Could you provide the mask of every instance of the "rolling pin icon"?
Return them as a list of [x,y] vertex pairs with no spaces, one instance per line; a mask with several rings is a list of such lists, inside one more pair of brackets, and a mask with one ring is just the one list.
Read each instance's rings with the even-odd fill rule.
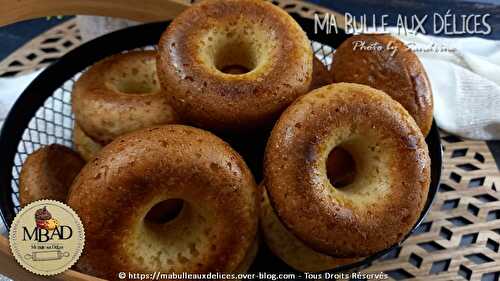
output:
[[31,259],[34,261],[41,261],[58,260],[63,258],[64,257],[69,257],[70,253],[68,252],[63,252],[59,250],[54,250],[50,251],[43,251],[33,252],[30,254],[26,254],[24,258],[28,260]]

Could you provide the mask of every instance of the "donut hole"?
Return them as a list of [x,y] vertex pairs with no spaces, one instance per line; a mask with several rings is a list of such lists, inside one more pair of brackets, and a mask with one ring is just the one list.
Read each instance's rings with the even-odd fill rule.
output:
[[231,74],[235,75],[247,73],[251,71],[256,68],[257,62],[257,58],[255,57],[255,53],[251,49],[248,42],[241,41],[243,42],[229,42],[218,48],[218,50],[215,56],[215,67],[220,71],[227,74]]
[[198,55],[204,66],[215,72],[221,74],[242,75],[256,71],[266,63],[270,63],[273,53],[277,49],[276,40],[274,33],[263,30],[261,26],[243,21],[237,22],[229,26],[220,26],[212,28],[204,34],[199,42]]
[[117,90],[121,92],[127,94],[148,94],[153,92],[153,87],[148,83],[137,81],[123,81],[117,85],[116,86]]
[[328,157],[324,160],[325,166],[325,176],[332,187],[336,196],[341,196],[344,200],[355,201],[358,203],[369,204],[381,199],[389,193],[392,179],[391,175],[393,167],[391,157],[398,154],[390,145],[379,142],[375,136],[364,131],[362,135],[358,133],[342,137],[336,141],[337,144],[331,147]]
[[[201,202],[192,203],[188,198],[181,199],[172,199],[152,202],[139,212],[144,215],[142,223],[132,228],[128,235],[126,249],[128,249],[129,255],[136,264],[141,264],[144,270],[152,271],[161,269],[170,270],[177,267],[192,266],[194,261],[199,261],[201,256],[206,257],[207,251],[214,242],[217,243],[217,222],[215,214],[211,208],[205,208]],[[165,222],[166,214],[170,214],[170,219],[174,213],[179,214],[174,218]],[[151,221],[152,217],[160,219],[159,223]],[[178,205],[182,201],[182,209],[179,211]],[[176,209],[179,212],[171,212]],[[171,208],[177,206],[177,208]]]
[[184,201],[181,199],[169,199],[158,203],[154,206],[151,209],[146,215],[145,220],[147,222],[157,224],[164,224],[174,220],[178,217],[182,210],[184,206]]
[[351,184],[355,181],[356,175],[356,163],[352,154],[346,149],[342,147],[335,147],[329,154],[326,162],[327,172],[327,176],[331,184],[336,188],[340,188],[345,187]]
[[250,70],[244,66],[238,65],[228,65],[221,68],[220,71],[227,74],[242,74],[250,72]]
[[108,81],[108,87],[123,94],[153,94],[161,91],[159,81],[157,76],[155,60],[150,59],[148,60],[143,60],[129,61],[129,65],[113,65],[110,69],[105,80]]
[[145,81],[136,81],[133,80],[129,81],[123,81],[120,83],[118,83],[116,87],[120,92],[128,94],[145,94],[154,92],[154,89],[151,84],[150,84]]

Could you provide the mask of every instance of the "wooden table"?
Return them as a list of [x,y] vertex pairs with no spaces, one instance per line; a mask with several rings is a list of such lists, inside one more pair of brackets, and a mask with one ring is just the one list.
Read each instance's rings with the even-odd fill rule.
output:
[[[443,133],[442,138],[444,146],[443,167],[440,190],[428,216],[415,235],[411,236],[403,245],[365,270],[367,272],[386,272],[394,281],[414,277],[418,280],[472,280],[497,281],[500,276],[500,173],[485,142],[465,140]],[[80,33],[73,19],[51,29],[37,37],[0,62],[0,75],[9,72],[18,75],[24,74],[46,66],[81,43]],[[286,7],[287,10],[301,11],[303,16],[312,16],[314,12],[325,10],[316,6],[304,3],[294,2],[293,6]],[[289,5],[291,1],[279,1],[282,6]]]

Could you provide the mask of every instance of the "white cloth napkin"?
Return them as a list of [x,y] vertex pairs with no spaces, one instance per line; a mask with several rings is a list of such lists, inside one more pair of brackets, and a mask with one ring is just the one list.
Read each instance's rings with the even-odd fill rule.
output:
[[[406,43],[418,49],[416,53],[422,62],[431,82],[434,101],[434,117],[439,127],[453,134],[472,139],[491,140],[500,140],[500,42],[473,37],[463,38],[446,38],[421,35],[400,35],[394,34]],[[455,48],[454,52],[418,51],[419,50],[430,50],[432,46],[436,50]]]
[[14,78],[0,78],[0,129],[10,109],[13,105],[19,96],[24,90],[38,74],[42,72],[43,69],[32,73]]

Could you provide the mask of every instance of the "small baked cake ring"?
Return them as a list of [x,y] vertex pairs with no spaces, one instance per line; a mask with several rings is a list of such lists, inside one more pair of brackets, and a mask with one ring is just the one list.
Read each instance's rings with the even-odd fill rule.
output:
[[74,179],[85,163],[80,156],[69,148],[58,144],[53,144],[43,147],[30,154],[24,162],[19,178],[19,195],[20,205],[24,206],[34,201],[44,199],[50,199],[62,202],[66,202],[68,191]]
[[[431,85],[424,68],[416,54],[401,41],[393,36],[380,34],[355,35],[344,41],[334,53],[332,67],[333,82],[343,82],[363,84],[381,90],[403,105],[414,119],[424,135],[428,134],[432,126],[433,114],[433,101]],[[366,48],[360,47],[362,43]]]
[[281,223],[269,201],[265,187],[261,186],[263,194],[260,207],[260,225],[266,243],[272,252],[290,266],[296,270],[303,272],[315,272],[329,270],[339,266],[356,262],[360,258],[335,258],[315,251],[298,239]]
[[73,131],[73,142],[76,150],[85,161],[89,161],[101,150],[103,146],[95,141],[83,131],[77,123],[75,123]]
[[[278,118],[281,112],[299,96],[308,92],[311,81],[313,55],[309,40],[297,22],[283,10],[266,1],[252,0],[215,0],[200,2],[191,6],[174,19],[162,36],[158,45],[158,74],[161,82],[171,98],[171,103],[182,118],[202,128],[220,131],[240,132],[268,126]],[[241,71],[241,67],[248,71]]]
[[257,255],[257,254],[259,247],[259,243],[260,243],[258,235],[257,235],[249,250],[247,252],[241,263],[239,264],[235,270],[235,272],[242,273],[244,273],[248,271],[252,265]]
[[332,76],[330,72],[326,66],[324,65],[322,61],[315,56],[314,55],[313,62],[313,73],[312,82],[310,86],[310,90],[314,90],[332,83]]
[[72,107],[76,120],[85,133],[98,143],[107,144],[117,137],[125,133],[155,125],[175,123],[178,118],[168,102],[167,96],[162,90],[158,81],[156,70],[156,51],[133,51],[128,53],[114,55],[99,62],[89,68],[76,82],[72,94]]
[[[396,244],[408,233],[420,215],[426,200],[430,181],[430,159],[424,137],[413,119],[403,107],[383,92],[363,85],[344,83],[337,83],[320,88],[300,98],[283,113],[272,132],[266,148],[264,168],[265,183],[272,203],[280,219],[289,230],[307,245],[317,251],[336,257],[354,257],[367,256]],[[326,163],[330,152],[338,146],[350,153],[355,162],[356,172],[353,182],[344,187],[333,187],[327,175]]]
[[[211,133],[192,127],[177,125],[167,125],[133,132],[120,137],[102,149],[98,156],[85,166],[71,187],[67,202],[81,218],[86,234],[86,247],[76,267],[82,271],[100,277],[113,279],[117,273],[125,269],[134,272],[233,272],[242,269],[257,235],[258,217],[258,192],[253,176],[241,157],[226,143]],[[147,216],[154,207],[173,200],[182,200],[182,206],[177,215],[167,221],[148,220]]]

